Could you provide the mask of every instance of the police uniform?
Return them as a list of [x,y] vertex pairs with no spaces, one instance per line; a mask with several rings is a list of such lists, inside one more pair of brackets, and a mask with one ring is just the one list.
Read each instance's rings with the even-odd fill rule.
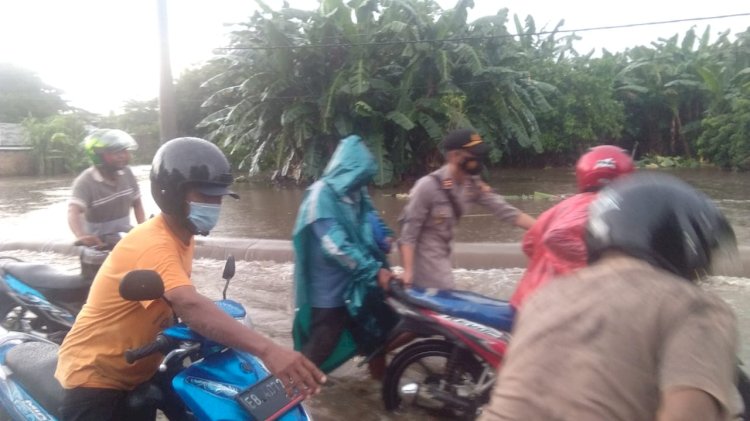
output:
[[[454,230],[461,216],[471,203],[477,203],[488,209],[501,220],[513,224],[517,219],[521,211],[506,202],[502,196],[496,193],[477,176],[466,176],[464,183],[455,183],[451,176],[448,164],[419,179],[410,192],[409,200],[400,217],[401,229],[399,244],[412,245],[414,249],[413,274],[413,284],[418,287],[449,289],[454,288],[451,257]],[[463,144],[477,144],[478,135],[475,134]],[[450,150],[451,145],[445,145],[450,138],[450,133],[444,142],[446,149]]]

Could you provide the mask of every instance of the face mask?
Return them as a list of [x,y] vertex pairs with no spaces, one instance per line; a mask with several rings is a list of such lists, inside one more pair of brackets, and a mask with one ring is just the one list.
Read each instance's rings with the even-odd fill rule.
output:
[[465,157],[459,164],[460,168],[466,173],[470,175],[477,175],[481,173],[483,168],[482,163],[479,159],[471,157]]
[[218,222],[221,206],[220,204],[211,204],[196,202],[189,202],[189,213],[187,218],[195,228],[195,234],[204,235],[208,235],[211,230],[215,227]]

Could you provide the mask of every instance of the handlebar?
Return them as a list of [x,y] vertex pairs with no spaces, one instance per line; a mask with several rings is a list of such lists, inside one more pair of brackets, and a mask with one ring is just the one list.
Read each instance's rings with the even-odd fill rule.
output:
[[441,312],[442,310],[438,308],[432,303],[409,294],[405,288],[403,283],[400,279],[394,278],[389,279],[389,289],[388,294],[403,305],[413,308],[423,308],[430,309],[437,312]]
[[76,240],[73,244],[73,246],[77,246],[88,247],[95,250],[100,251],[111,251],[113,247],[113,245],[106,244],[90,246],[85,245],[82,241],[83,240]]
[[124,356],[127,363],[131,364],[136,361],[151,355],[157,352],[164,352],[171,348],[175,345],[175,341],[161,334],[156,337],[154,341],[139,348],[126,350]]
[[[118,242],[123,238],[126,233],[124,232],[120,232],[116,233],[104,234],[98,237],[102,244],[95,246],[89,246],[97,250],[104,251],[111,251]],[[72,244],[75,246],[85,246],[82,240],[78,239]]]

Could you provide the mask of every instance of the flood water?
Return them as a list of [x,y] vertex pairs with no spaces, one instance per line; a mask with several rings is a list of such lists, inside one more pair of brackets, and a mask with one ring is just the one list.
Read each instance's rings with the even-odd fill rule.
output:
[[[71,176],[49,179],[27,178],[0,178],[0,240],[72,240],[66,221],[66,201],[70,193]],[[238,261],[237,274],[229,289],[229,297],[242,302],[251,314],[258,329],[281,343],[291,345],[292,292],[292,264]],[[278,189],[239,184],[235,188],[242,197],[240,201],[226,200],[220,223],[211,236],[289,239],[298,206],[304,192],[300,189]],[[330,374],[330,383],[321,394],[307,401],[307,405],[316,420],[408,420],[416,417],[385,412],[381,403],[379,383],[369,379],[366,371],[350,363]],[[709,170],[675,171],[675,173],[714,198],[732,221],[741,244],[750,244],[750,190],[746,187],[750,181],[750,174],[738,174]],[[574,176],[571,170],[553,169],[547,170],[500,171],[492,175],[490,182],[501,194],[518,197],[539,192],[560,195],[574,194]],[[723,297],[736,312],[743,344],[739,357],[750,363],[750,278],[712,278],[705,287]],[[522,272],[520,268],[469,271],[460,269],[455,270],[458,287],[498,298],[509,298]],[[461,222],[457,236],[458,241],[483,242],[501,242],[518,241],[523,232],[496,221],[480,207],[470,212]],[[223,262],[201,258],[194,264],[194,281],[201,292],[214,300],[220,298],[222,285],[219,279]],[[373,190],[373,199],[387,222],[392,226],[405,202],[393,195],[397,193],[407,193],[406,189]],[[50,263],[73,272],[78,270],[77,258],[55,254],[24,251],[11,251],[1,253],[40,263]],[[550,201],[517,198],[509,201],[526,212],[536,216],[555,203]],[[144,198],[147,214],[158,212],[149,194],[147,167],[135,167]]]
[[[0,239],[25,239],[70,240],[71,236],[66,221],[66,205],[73,176],[46,179],[26,177],[20,178],[0,178]],[[238,183],[233,187],[241,196],[240,200],[226,199],[218,226],[212,232],[213,237],[289,239],[299,205],[304,193],[304,189],[263,187],[246,183]],[[569,195],[575,192],[574,173],[569,169],[532,170],[501,170],[492,174],[488,182],[500,193],[509,197],[510,202],[527,213],[536,216],[554,204],[554,200],[532,200],[534,191],[557,195]],[[750,173],[733,173],[710,169],[696,170],[676,170],[671,172],[702,190],[715,200],[731,220],[741,245],[750,243]],[[523,231],[497,220],[481,207],[476,207],[468,212],[459,225],[455,240],[463,242],[514,242],[521,239]],[[408,186],[400,189],[373,189],[372,194],[375,204],[391,227],[395,227],[397,218],[406,201],[397,196],[408,192]],[[147,215],[157,213],[158,209],[150,197],[147,166],[134,167],[143,195],[144,206]]]
[[[280,343],[291,346],[292,341],[290,332],[293,314],[292,289],[293,265],[287,263],[237,261],[236,277],[231,281],[227,296],[244,304],[256,328]],[[426,414],[413,414],[391,413],[384,410],[380,392],[380,383],[370,379],[365,368],[357,368],[355,360],[329,374],[329,383],[320,394],[307,400],[305,404],[315,421],[331,421],[348,420],[371,421],[382,420],[391,421],[430,420]],[[458,288],[475,291],[485,295],[508,299],[523,271],[519,268],[486,270],[454,270]],[[737,314],[743,343],[750,344],[750,314],[746,309],[750,294],[750,280],[735,278],[713,278],[705,287],[718,294],[730,304]],[[199,291],[212,299],[220,299],[224,283],[220,278],[224,262],[210,259],[199,259],[194,262],[193,279]],[[25,251],[11,251],[0,253],[31,261],[52,264],[62,269],[73,271],[79,270],[77,258],[57,254]],[[739,354],[743,361],[750,362],[750,345],[745,345]]]

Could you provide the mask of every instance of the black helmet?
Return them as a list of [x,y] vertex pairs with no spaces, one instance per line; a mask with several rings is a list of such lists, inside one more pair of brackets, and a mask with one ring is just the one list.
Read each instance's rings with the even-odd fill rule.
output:
[[586,231],[586,240],[590,263],[597,260],[605,250],[616,250],[640,259],[691,280],[710,270],[714,253],[718,250],[736,252],[736,240],[733,230],[723,214],[708,197],[675,177],[662,174],[638,173],[615,181],[601,192],[589,209],[589,219]]
[[220,149],[212,143],[203,139],[191,137],[183,137],[171,140],[162,145],[155,154],[150,175],[152,196],[163,213],[182,217],[183,207],[187,185],[197,185],[206,194],[214,196],[225,195],[238,196],[227,188],[233,181],[230,164]]

